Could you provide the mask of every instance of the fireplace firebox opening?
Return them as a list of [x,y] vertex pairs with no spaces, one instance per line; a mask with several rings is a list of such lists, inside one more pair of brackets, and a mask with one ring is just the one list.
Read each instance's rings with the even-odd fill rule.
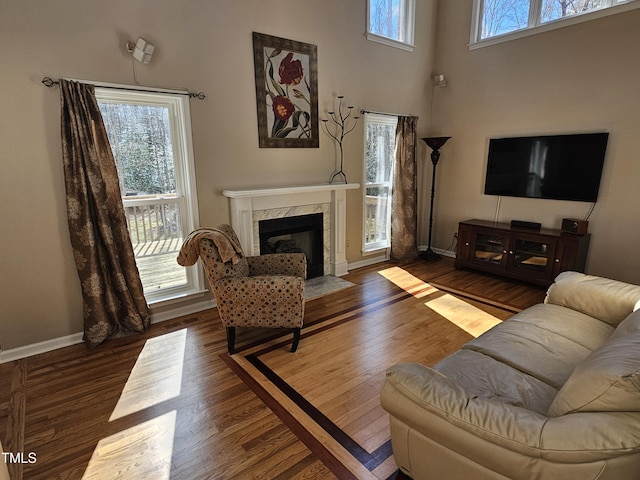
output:
[[260,247],[260,254],[281,253],[305,253],[307,261],[307,278],[319,277],[324,275],[323,213],[315,213],[306,215],[260,220],[258,224]]

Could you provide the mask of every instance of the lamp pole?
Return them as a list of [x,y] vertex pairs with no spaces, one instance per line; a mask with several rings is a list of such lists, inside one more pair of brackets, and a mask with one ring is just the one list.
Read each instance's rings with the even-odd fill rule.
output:
[[430,212],[429,221],[428,244],[428,249],[420,254],[420,258],[429,261],[439,260],[442,257],[431,249],[432,241],[433,215],[435,192],[435,187],[436,169],[440,156],[439,149],[452,137],[426,137],[422,139],[432,150],[431,155],[431,160],[433,167],[432,171],[431,190]]

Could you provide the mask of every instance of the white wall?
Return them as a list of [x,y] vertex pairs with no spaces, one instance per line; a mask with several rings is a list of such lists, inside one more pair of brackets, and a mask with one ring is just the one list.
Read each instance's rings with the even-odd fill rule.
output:
[[[599,198],[588,225],[592,235],[587,267],[590,273],[640,284],[640,255],[636,247],[639,239],[640,171],[640,63],[637,58],[640,41],[640,10],[635,10],[532,36],[474,50],[468,50],[472,0],[440,2],[438,20],[435,70],[447,74],[448,86],[435,91],[433,121],[435,132],[453,137],[442,151],[441,162],[438,166],[435,245],[444,248],[450,244],[458,222],[470,218],[493,220],[496,214],[497,197],[483,195],[483,186],[489,137],[603,131],[611,132]],[[502,197],[499,221],[508,222],[513,219],[541,222],[546,227],[559,229],[562,217],[584,218],[592,205],[587,203],[510,198]]]
[[[365,40],[365,1],[341,0],[314,1],[272,0],[171,1],[117,0],[104,1],[70,0],[2,0],[0,7],[0,61],[2,76],[0,130],[0,208],[3,228],[0,237],[0,302],[2,309],[0,327],[0,347],[7,349],[73,334],[82,331],[82,303],[67,232],[59,127],[59,91],[41,86],[43,76],[62,77],[128,84],[134,83],[131,58],[123,46],[140,35],[157,46],[150,65],[135,64],[138,82],[147,86],[182,87],[207,93],[206,101],[191,101],[192,122],[201,226],[229,222],[228,200],[220,194],[224,188],[327,182],[334,168],[334,145],[321,133],[319,149],[258,149],[251,31],[255,31],[317,45],[318,55],[320,112],[324,112],[336,94],[344,94],[351,104],[367,109],[420,115],[419,133],[426,134],[434,47],[435,0],[417,2],[415,52],[409,53]],[[361,191],[351,191],[348,197],[348,261],[360,261]],[[361,129],[346,139],[345,169],[350,182],[361,182],[363,140]]]

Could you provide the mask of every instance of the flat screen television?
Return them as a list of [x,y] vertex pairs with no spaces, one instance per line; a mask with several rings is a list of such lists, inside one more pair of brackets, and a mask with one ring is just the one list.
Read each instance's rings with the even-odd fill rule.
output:
[[484,193],[491,195],[593,202],[597,200],[609,133],[585,133],[583,134],[555,135],[490,139]]

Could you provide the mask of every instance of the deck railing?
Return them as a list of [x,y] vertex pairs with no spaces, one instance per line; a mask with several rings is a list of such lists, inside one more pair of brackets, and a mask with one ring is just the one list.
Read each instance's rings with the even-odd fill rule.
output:
[[365,198],[365,244],[383,242],[387,240],[387,224],[389,201],[389,197],[371,196],[367,195]]
[[146,196],[123,197],[123,205],[132,243],[137,256],[148,256],[179,251],[182,242],[181,227],[181,218],[180,214],[182,199],[171,195],[156,196],[151,194]]

